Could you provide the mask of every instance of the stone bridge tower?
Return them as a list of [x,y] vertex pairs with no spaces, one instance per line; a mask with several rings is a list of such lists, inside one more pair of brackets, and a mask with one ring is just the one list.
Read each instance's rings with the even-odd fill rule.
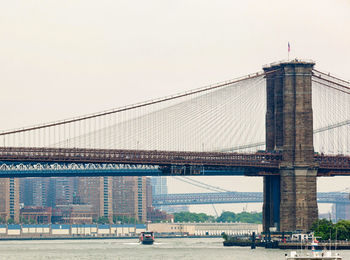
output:
[[267,231],[271,227],[276,227],[279,231],[309,230],[312,224],[318,217],[316,183],[317,168],[314,162],[313,133],[312,88],[312,69],[315,63],[311,62],[292,60],[294,61],[282,62],[263,67],[266,74],[267,103],[266,122],[266,150],[278,152],[282,154],[283,160],[280,166],[280,176],[268,176],[264,177],[264,193],[263,218],[264,230]]

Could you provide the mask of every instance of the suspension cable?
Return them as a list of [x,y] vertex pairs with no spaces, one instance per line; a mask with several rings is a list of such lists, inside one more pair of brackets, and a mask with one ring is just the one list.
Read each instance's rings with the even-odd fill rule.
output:
[[139,103],[132,105],[110,110],[108,110],[98,113],[91,114],[75,118],[44,124],[36,126],[27,127],[13,130],[7,131],[0,133],[0,136],[18,133],[24,132],[57,126],[72,123],[86,120],[103,116],[113,114],[130,110],[142,107],[148,106],[167,101],[177,99],[183,97],[188,96],[215,89],[227,86],[228,85],[242,81],[259,77],[265,74],[264,72],[258,72],[254,74],[250,74],[246,76],[208,86],[193,90],[157,99]]

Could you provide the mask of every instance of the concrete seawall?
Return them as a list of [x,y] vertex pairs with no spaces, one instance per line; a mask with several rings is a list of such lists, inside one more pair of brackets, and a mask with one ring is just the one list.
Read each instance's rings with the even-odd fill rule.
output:
[[34,239],[69,238],[76,238],[80,239],[84,238],[88,239],[93,238],[120,238],[137,237],[141,232],[152,231],[162,237],[167,236],[175,237],[179,236],[212,237],[217,237],[224,233],[231,235],[248,235],[254,233],[259,234],[262,229],[262,224],[232,223],[149,223],[147,224],[126,225],[116,224],[106,224],[100,225],[96,224],[76,225],[56,224],[34,225],[22,225],[16,224],[0,225],[0,239],[9,239],[13,238]]

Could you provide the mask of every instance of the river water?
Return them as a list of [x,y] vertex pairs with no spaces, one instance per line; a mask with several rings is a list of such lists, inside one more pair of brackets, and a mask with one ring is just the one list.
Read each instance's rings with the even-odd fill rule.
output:
[[[248,260],[252,259],[265,260],[285,259],[283,255],[289,251],[274,249],[268,249],[258,248],[252,251],[250,248],[236,247],[223,247],[221,238],[177,238],[173,239],[156,239],[155,245],[140,245],[136,240],[130,239],[123,239],[113,240],[109,239],[103,240],[56,240],[34,241],[0,241],[0,259],[12,259],[16,260],[23,259],[29,260],[48,259],[62,259],[66,260],[75,259],[84,259],[88,260],[93,259],[126,259],[130,260],[139,259],[165,260],[172,259],[180,260],[187,259],[218,259],[222,260],[227,259]],[[344,260],[350,259],[350,251],[339,251]]]

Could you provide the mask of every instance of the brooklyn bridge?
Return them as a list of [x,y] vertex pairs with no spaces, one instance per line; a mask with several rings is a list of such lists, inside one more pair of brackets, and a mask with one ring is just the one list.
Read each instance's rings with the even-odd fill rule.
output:
[[280,231],[308,230],[318,217],[316,177],[350,176],[350,83],[337,77],[314,68],[315,62],[306,60],[291,60],[265,65],[262,71],[240,78],[166,97],[74,118],[16,129],[1,131],[0,136],[0,178],[79,176],[140,176],[229,175],[260,176],[264,179],[263,206],[263,222],[265,231],[274,226]]

